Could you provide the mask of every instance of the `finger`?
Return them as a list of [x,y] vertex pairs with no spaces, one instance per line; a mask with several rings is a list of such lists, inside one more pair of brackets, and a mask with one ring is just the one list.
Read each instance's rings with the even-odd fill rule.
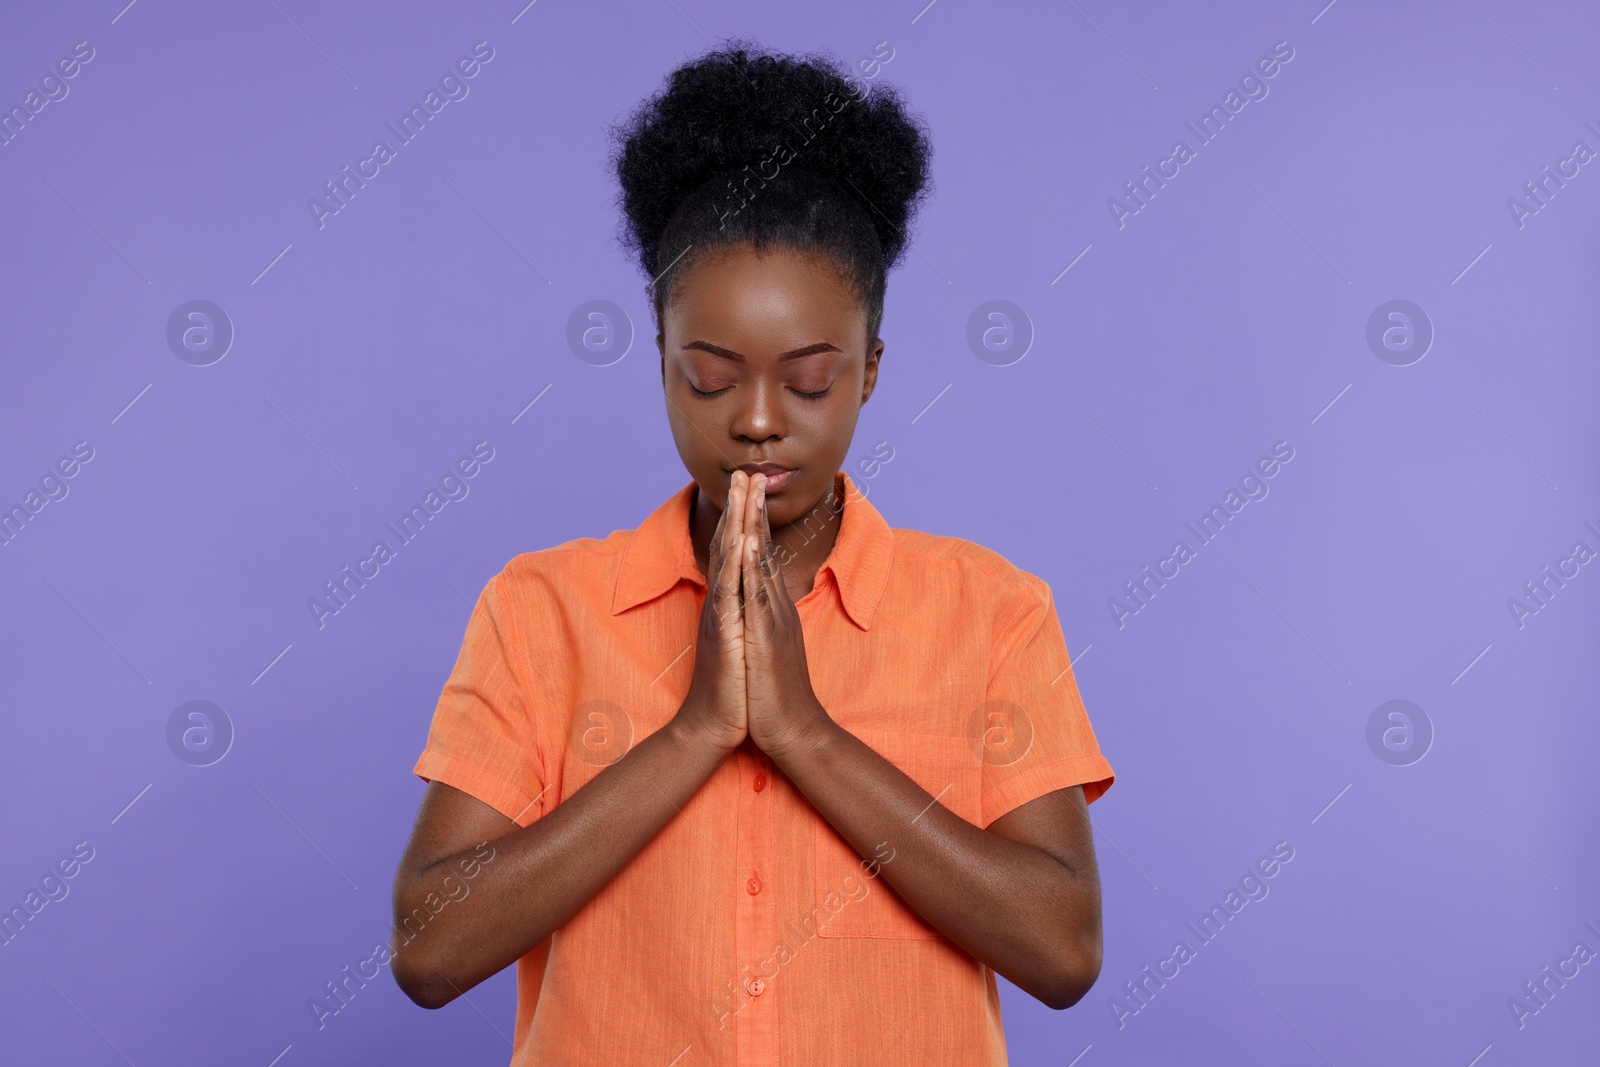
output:
[[741,471],[734,471],[730,486],[728,498],[720,521],[723,525],[721,540],[721,550],[724,556],[732,555],[735,559],[735,565],[738,566],[739,545],[743,530],[743,516],[747,492],[748,480]]
[[782,578],[768,515],[766,494],[762,491],[750,530],[758,536],[758,571],[768,583],[768,592],[779,604],[790,602],[786,585]]
[[726,525],[719,543],[719,560],[715,580],[718,602],[716,611],[729,613],[737,620],[741,591],[740,540],[745,491],[741,472],[735,472],[728,499],[720,522]]
[[788,592],[779,567],[778,561],[769,544],[758,543],[757,556],[757,568],[769,596],[774,604],[781,606],[789,602]]
[[770,616],[770,594],[759,572],[758,565],[758,541],[752,533],[745,537],[742,555],[743,565],[745,629],[747,634],[765,634],[769,627],[762,622]]
[[737,495],[730,491],[728,510],[733,513],[730,520],[731,524],[728,542],[732,565],[738,573],[740,604],[740,612],[747,591],[752,587],[744,582],[745,546],[745,537],[750,528],[749,512],[754,502],[755,490],[754,477],[737,470],[733,476],[741,484]]
[[708,565],[707,574],[708,586],[714,587],[725,555],[725,536],[728,520],[728,510],[725,506],[721,512],[708,545]]
[[748,499],[751,491],[751,478],[742,471],[735,471],[730,496],[728,511],[732,513],[728,544],[731,552],[738,552],[748,525],[747,518]]
[[758,571],[763,580],[766,591],[774,607],[774,620],[780,613],[788,617],[795,609],[770,539],[758,548]]
[[740,554],[736,546],[729,545],[717,575],[716,586],[718,601],[718,611],[728,613],[734,618],[738,618],[741,593],[741,565]]
[[740,484],[740,475],[744,472],[734,471],[730,483],[728,497],[719,515],[718,521],[712,535],[711,544],[713,551],[720,557],[726,557],[733,543],[729,540],[732,525],[738,521],[740,510],[734,507],[736,500],[735,490]]
[[727,513],[726,506],[721,511],[713,535],[713,541],[717,540],[722,534],[726,527]]
[[769,557],[774,555],[773,541],[768,517],[767,502],[764,492],[760,501],[759,528],[763,546],[763,550]]
[[749,478],[749,487],[745,509],[742,514],[742,523],[741,534],[757,532],[761,502],[765,496],[766,475],[756,475]]
[[756,575],[759,580],[758,588],[764,589],[769,602],[774,591],[767,582],[769,568],[765,561],[770,538],[765,536],[766,476],[761,474],[759,481],[752,479],[751,497],[745,513],[745,532],[755,540],[755,546],[753,554],[756,567]]

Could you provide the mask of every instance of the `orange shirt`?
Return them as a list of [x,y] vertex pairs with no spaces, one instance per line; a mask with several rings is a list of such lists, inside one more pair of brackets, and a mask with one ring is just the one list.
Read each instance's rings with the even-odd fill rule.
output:
[[[697,1067],[1001,1065],[1007,1062],[994,973],[925,923],[848,845],[770,761],[747,740],[635,858],[569,922],[519,960],[514,1064],[544,1067]],[[979,827],[1048,792],[1079,784],[1091,803],[1114,783],[1079,696],[1048,585],[975,543],[889,527],[847,475],[835,475],[843,510],[838,537],[811,590],[797,602],[814,691],[833,719],[920,783],[941,804]],[[549,812],[675,714],[687,693],[705,585],[689,541],[692,481],[634,529],[516,556],[482,591],[414,773],[464,790],[525,827]]]

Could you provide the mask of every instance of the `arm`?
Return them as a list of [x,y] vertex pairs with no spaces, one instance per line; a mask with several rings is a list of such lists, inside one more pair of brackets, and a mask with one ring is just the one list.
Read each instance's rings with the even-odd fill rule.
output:
[[1088,813],[1081,786],[1058,790],[1021,805],[982,830],[938,803],[910,777],[830,719],[807,740],[768,751],[775,763],[860,856],[872,856],[877,843],[889,842],[893,859],[880,865],[880,873],[911,908],[957,945],[1051,1008],[1064,1009],[1076,1003],[1098,979],[1102,954],[1100,888]]
[[774,553],[765,514],[764,481],[759,478],[746,509],[746,535],[742,555],[748,729],[752,738],[861,857],[872,855],[883,841],[893,850],[879,870],[905,902],[951,941],[1047,1005],[1058,1010],[1076,1003],[1098,978],[1102,954],[1100,891],[1087,806],[1081,785],[1059,790],[1025,803],[981,830],[937,802],[911,778],[832,720],[811,689],[800,621]]
[[[672,720],[607,767],[551,812],[524,828],[491,806],[443,782],[430,783],[395,880],[391,970],[401,989],[420,1006],[438,1008],[535,948],[593,898],[662,829],[747,735],[742,609],[736,547],[742,534],[745,482],[740,471],[710,546],[707,596],[699,619],[693,676],[685,701]],[[455,871],[472,872],[465,889]]]
[[[681,715],[653,733],[546,816],[523,828],[486,803],[441,782],[430,783],[395,881],[391,969],[397,983],[414,1002],[429,1009],[442,1006],[529,952],[593,898],[677,813],[731,751],[685,723]],[[461,863],[487,856],[470,882],[460,881]],[[451,900],[435,919],[426,904],[430,895]],[[487,840],[493,849],[476,852],[473,847]]]

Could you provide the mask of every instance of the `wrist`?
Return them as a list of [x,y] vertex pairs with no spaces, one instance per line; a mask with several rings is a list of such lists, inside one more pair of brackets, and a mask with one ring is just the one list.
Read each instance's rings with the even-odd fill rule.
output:
[[776,763],[783,767],[798,762],[806,762],[825,757],[844,731],[820,705],[816,704],[812,715],[807,716],[803,723],[784,733],[784,737],[771,739],[759,746]]
[[680,708],[677,714],[660,729],[676,746],[686,753],[714,752],[719,756],[725,756],[737,748],[742,739],[730,738],[714,727],[686,701]]

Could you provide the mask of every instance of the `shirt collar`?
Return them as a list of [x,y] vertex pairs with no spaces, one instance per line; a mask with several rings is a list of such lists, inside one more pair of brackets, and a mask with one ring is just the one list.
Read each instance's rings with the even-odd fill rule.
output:
[[[611,611],[616,615],[661,596],[683,579],[704,586],[705,578],[698,569],[689,534],[689,518],[698,487],[693,480],[662,504],[636,529],[624,551],[616,580]],[[817,576],[819,582],[824,571],[831,573],[847,615],[863,630],[869,629],[889,576],[894,536],[888,524],[843,471],[835,473],[835,499],[845,501],[835,542]]]

